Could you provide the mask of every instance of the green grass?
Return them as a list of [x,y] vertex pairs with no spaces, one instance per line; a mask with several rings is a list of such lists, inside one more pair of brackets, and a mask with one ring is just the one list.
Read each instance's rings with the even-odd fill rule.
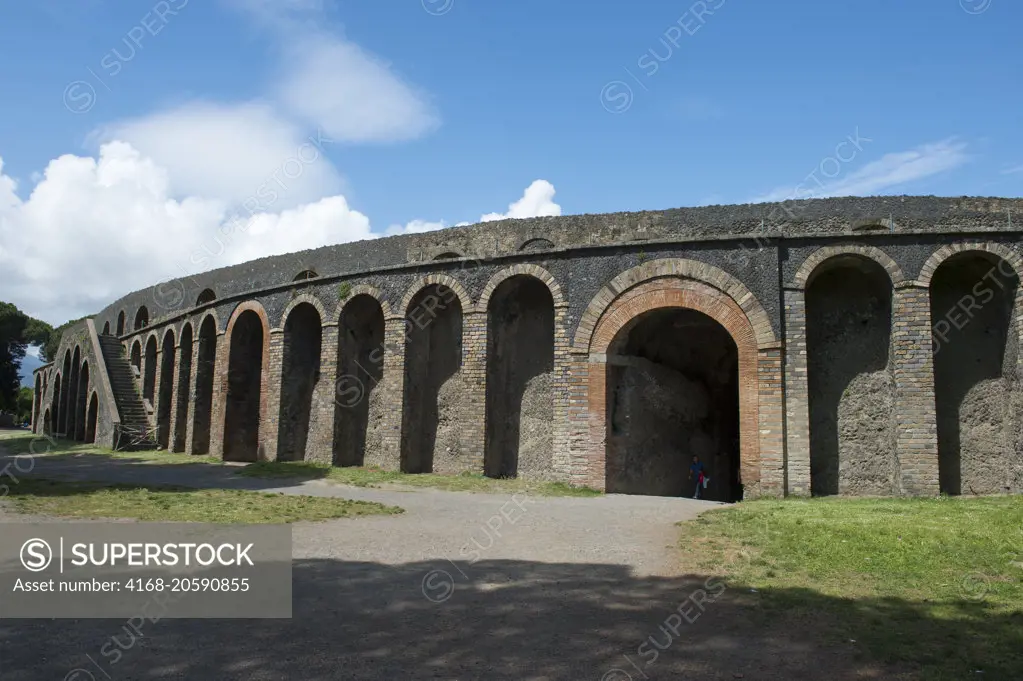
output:
[[842,499],[755,501],[709,512],[696,521],[681,524],[683,560],[691,571],[725,574],[741,593],[756,589],[758,605],[766,615],[830,612],[835,625],[828,633],[834,641],[859,641],[878,660],[910,668],[926,679],[1023,679],[1023,497],[961,498],[926,499]]
[[340,499],[231,490],[196,490],[172,487],[117,485],[99,483],[55,481],[29,478],[10,486],[10,492],[6,498],[19,513],[77,518],[127,518],[145,521],[273,524],[402,513],[402,509],[375,503]]
[[570,486],[564,483],[529,481],[517,479],[496,479],[469,473],[457,475],[423,474],[408,474],[371,467],[336,467],[323,464],[304,462],[259,462],[247,466],[238,473],[243,476],[261,478],[279,478],[324,479],[339,483],[361,487],[377,487],[387,484],[455,491],[498,493],[524,492],[541,496],[570,496],[583,497],[600,496],[601,492],[590,488]]
[[73,456],[82,455],[93,455],[119,459],[127,459],[144,462],[186,464],[223,464],[220,460],[210,456],[195,456],[158,450],[149,450],[130,452],[121,452],[99,447],[94,444],[84,444],[62,439],[57,440],[25,431],[15,431],[5,430],[0,432],[0,448],[9,454],[22,455],[48,456],[65,455]]

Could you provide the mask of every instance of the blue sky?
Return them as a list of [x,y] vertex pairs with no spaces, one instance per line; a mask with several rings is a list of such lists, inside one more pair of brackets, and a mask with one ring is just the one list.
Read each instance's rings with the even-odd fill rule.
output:
[[[207,1],[40,0],[6,4],[0,24],[0,57],[12,67],[0,73],[5,105],[0,112],[0,237],[0,284],[23,309],[54,323],[97,310],[118,295],[162,279],[277,252],[507,215],[589,213],[844,194],[1022,195],[1023,143],[1020,134],[1023,4],[1006,0],[795,0],[784,4],[735,0],[570,3],[533,0],[231,0]],[[239,215],[257,221],[246,241],[215,257],[195,258],[217,228]],[[252,203],[251,197],[310,137],[317,142],[280,195]]]

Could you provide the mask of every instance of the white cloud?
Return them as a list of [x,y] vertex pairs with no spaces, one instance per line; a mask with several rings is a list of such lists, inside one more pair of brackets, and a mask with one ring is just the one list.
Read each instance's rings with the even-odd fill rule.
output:
[[290,44],[286,50],[284,75],[277,89],[277,95],[283,107],[309,124],[320,127],[331,137],[343,142],[388,142],[415,139],[435,129],[440,123],[438,115],[422,94],[408,85],[392,71],[388,65],[353,43],[322,33],[318,35],[304,35]]
[[910,182],[924,179],[961,166],[969,160],[965,142],[950,139],[922,145],[912,150],[887,154],[875,161],[866,164],[851,173],[841,175],[832,181],[824,182],[820,185],[806,180],[801,185],[779,187],[764,195],[753,199],[753,203],[779,201],[791,199],[878,195]]
[[[518,219],[545,216],[557,216],[562,214],[561,206],[553,202],[553,198],[556,192],[554,186],[546,180],[536,180],[526,188],[521,198],[509,205],[508,213],[490,213],[482,215],[478,222],[488,222],[512,218]],[[452,226],[445,221],[414,220],[404,225],[392,225],[386,231],[387,235],[418,233],[434,231]],[[453,226],[464,226],[472,223],[466,222],[460,222]]]
[[94,135],[103,142],[124,140],[146,156],[155,160],[168,171],[173,196],[191,195],[224,200],[234,204],[258,205],[261,210],[291,208],[341,190],[343,180],[324,155],[331,139],[319,133],[310,134],[279,116],[269,105],[258,103],[226,105],[209,102],[193,102],[171,110],[140,118],[122,121],[106,126]]
[[1001,174],[1006,174],[1004,175],[1023,173],[1023,165],[1019,165],[1004,169]]
[[561,207],[552,200],[556,192],[554,186],[546,180],[536,180],[526,189],[522,197],[517,201],[509,205],[509,210],[506,214],[490,213],[481,217],[481,222],[486,222],[511,218],[524,218],[546,216],[561,216]]
[[[54,324],[96,312],[121,295],[170,279],[267,256],[377,237],[367,216],[351,208],[343,195],[326,196],[294,208],[265,210],[252,215],[232,209],[228,200],[195,196],[173,196],[171,173],[124,141],[103,143],[96,158],[65,155],[51,161],[28,197],[20,199],[14,179],[4,174],[0,157],[0,290],[28,314]],[[560,207],[550,202],[555,188],[545,181],[534,182],[510,209],[511,217],[560,214]],[[418,233],[447,227],[447,223],[415,220],[404,227],[389,228],[388,233]]]
[[201,197],[175,198],[167,171],[123,141],[102,145],[98,158],[64,155],[50,162],[41,181],[24,201],[16,195],[12,178],[0,174],[0,288],[27,313],[55,324],[96,311],[124,293],[149,286],[159,281],[265,256],[372,237],[367,217],[349,207],[343,196],[331,196],[287,211],[258,213],[248,222],[235,219],[226,201]]

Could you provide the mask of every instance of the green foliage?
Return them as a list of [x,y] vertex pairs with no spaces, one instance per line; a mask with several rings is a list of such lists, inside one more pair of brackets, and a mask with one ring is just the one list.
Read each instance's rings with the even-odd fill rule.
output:
[[352,288],[351,284],[347,282],[342,282],[344,283],[340,284],[338,290],[339,300],[342,301],[346,300],[351,294]]
[[647,259],[648,258],[647,254],[643,251],[642,251],[638,253],[637,257],[638,261],[640,264],[644,263]]
[[26,351],[25,330],[28,323],[28,317],[12,304],[0,302],[0,411],[16,412],[20,385],[19,370]]
[[46,362],[50,362],[54,361],[65,331],[70,327],[88,318],[86,317],[71,320],[52,330],[47,340],[43,346],[42,357]]
[[17,408],[16,412],[18,421],[21,423],[31,421],[34,396],[34,390],[27,387],[21,387],[18,394],[17,401]]

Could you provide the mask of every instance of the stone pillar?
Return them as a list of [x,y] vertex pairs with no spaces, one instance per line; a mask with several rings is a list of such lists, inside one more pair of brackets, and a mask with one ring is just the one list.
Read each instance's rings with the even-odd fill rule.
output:
[[269,332],[270,336],[266,351],[269,357],[264,359],[267,374],[262,377],[263,394],[261,405],[265,402],[265,408],[259,428],[259,450],[261,454],[256,456],[261,460],[276,461],[278,457],[278,440],[282,391],[282,371],[284,347],[287,339],[283,329],[270,328]]
[[894,290],[892,346],[896,393],[895,409],[900,478],[900,492],[905,495],[937,495],[939,490],[939,478],[931,327],[929,290],[910,282]]
[[785,447],[782,351],[780,347],[763,348],[758,351],[759,423],[760,495],[775,496],[783,496],[785,492]]
[[320,364],[318,379],[313,391],[309,430],[306,448],[306,460],[329,464],[333,462],[333,451],[335,412],[335,377],[337,373],[338,351],[338,324],[328,323],[322,327],[321,337]]
[[805,294],[803,290],[788,290],[784,290],[785,341],[785,388],[784,393],[786,429],[786,493],[795,496],[810,496],[811,490],[809,421]]
[[[381,411],[379,420],[381,433],[379,449],[366,448],[364,464],[378,466],[386,470],[400,470],[401,460],[402,429],[404,406],[404,388],[406,333],[406,325],[404,316],[392,316],[385,320],[382,379],[379,385],[374,389],[370,406],[371,411],[377,405],[386,405]],[[375,355],[370,357],[371,361],[376,361]]]
[[555,305],[554,314],[554,354],[552,384],[553,412],[552,455],[552,472],[555,480],[570,481],[572,468],[571,455],[571,430],[569,418],[569,410],[571,397],[572,357],[570,353],[571,341],[568,334],[567,325],[568,303]]
[[190,371],[189,390],[186,423],[185,444],[184,453],[191,455],[194,453],[194,438],[195,410],[198,393],[197,382],[200,353],[200,342],[198,330],[193,334],[192,353]]
[[226,400],[228,388],[229,346],[227,334],[218,330],[213,377],[209,455],[215,458],[223,459],[226,409]]
[[176,338],[177,342],[173,349],[175,359],[171,374],[171,386],[169,418],[167,423],[168,433],[168,440],[167,451],[174,451],[174,443],[177,421],[177,406],[178,396],[180,388],[179,383],[179,377],[181,362],[180,333]]
[[[435,468],[436,472],[459,473],[467,466],[472,472],[480,474],[484,473],[484,453],[486,409],[487,329],[487,312],[471,311],[463,311],[462,350],[462,363],[460,371],[464,388],[468,393],[463,403],[465,411],[457,415],[466,436],[461,440],[469,445],[470,449],[464,453],[456,468],[449,470]],[[439,462],[436,457],[433,465],[437,466]]]

